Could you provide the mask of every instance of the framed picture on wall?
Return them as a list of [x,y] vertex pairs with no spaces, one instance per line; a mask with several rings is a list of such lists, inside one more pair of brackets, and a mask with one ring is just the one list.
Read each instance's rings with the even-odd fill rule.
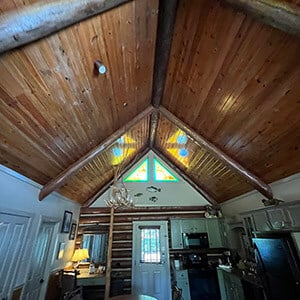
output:
[[75,239],[76,229],[76,225],[77,227],[76,223],[72,223],[70,232],[69,236],[69,240],[74,240]]
[[64,254],[65,247],[65,243],[64,242],[60,242],[58,248],[57,257],[55,258],[60,259],[62,259]]
[[72,217],[73,213],[69,211],[65,211],[64,214],[63,219],[61,232],[64,233],[69,233],[71,226]]

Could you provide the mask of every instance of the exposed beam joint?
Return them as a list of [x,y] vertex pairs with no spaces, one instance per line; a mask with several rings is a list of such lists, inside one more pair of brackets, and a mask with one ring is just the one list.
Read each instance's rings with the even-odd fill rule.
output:
[[173,33],[174,26],[176,17],[177,5],[178,0],[159,0],[159,11],[158,20],[157,35],[155,55],[155,62],[153,76],[152,105],[157,108],[160,105],[163,94],[168,64],[171,49]]
[[210,203],[214,206],[219,206],[215,199],[214,199],[201,187],[197,184],[189,177],[179,168],[164,155],[161,152],[155,148],[153,149],[152,149],[154,153],[172,169],[176,172],[190,185],[199,193]]
[[250,15],[262,22],[283,31],[291,34],[300,35],[300,8],[295,4],[286,1],[272,0],[224,0],[233,6],[245,13]]
[[[100,188],[98,192],[97,192],[90,198],[86,201],[84,202],[83,207],[88,207],[94,203],[102,194],[108,190],[113,183],[114,179],[113,177],[109,182],[107,182],[104,186]],[[132,160],[131,162],[130,162],[121,170],[120,177],[124,176],[124,174],[134,166],[143,156],[147,154],[147,152],[150,150],[147,146],[145,149],[136,154],[136,155]]]
[[25,8],[2,14],[0,17],[0,53],[10,50],[17,47],[34,41],[49,35],[73,24],[95,15],[107,11],[131,0],[61,0],[48,2],[41,1],[35,4],[27,6]]
[[268,185],[255,175],[241,165],[203,137],[197,133],[183,122],[170,112],[164,108],[160,106],[159,110],[162,114],[174,124],[182,130],[191,138],[202,147],[204,148],[225,164],[229,166],[232,170],[236,172],[246,179],[246,181],[261,193],[269,199],[273,199],[273,194],[271,189],[269,185]]
[[150,106],[147,108],[124,126],[115,132],[101,143],[75,162],[53,179],[45,185],[41,190],[39,194],[39,200],[44,199],[49,194],[63,186],[68,179],[75,174],[83,167],[91,161],[97,156],[108,148],[119,138],[143,119],[154,111],[154,107]]
[[157,130],[159,116],[158,115],[158,111],[156,110],[151,114],[150,123],[150,127],[149,140],[149,147],[152,149],[155,143],[156,134]]

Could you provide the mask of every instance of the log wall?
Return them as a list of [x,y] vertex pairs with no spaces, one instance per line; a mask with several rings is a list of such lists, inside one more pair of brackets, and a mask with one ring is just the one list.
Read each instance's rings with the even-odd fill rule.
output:
[[[131,290],[131,275],[132,253],[132,221],[166,220],[168,221],[173,218],[195,218],[204,217],[205,207],[201,206],[197,206],[195,207],[141,207],[133,209],[115,210],[114,219],[111,270],[111,296],[122,294],[130,294]],[[92,226],[96,226],[108,230],[110,219],[110,208],[81,208],[78,231],[76,241],[76,247],[80,247],[83,233],[87,233],[96,232],[92,230]],[[172,248],[170,237],[170,222],[168,222],[169,234],[169,247]]]

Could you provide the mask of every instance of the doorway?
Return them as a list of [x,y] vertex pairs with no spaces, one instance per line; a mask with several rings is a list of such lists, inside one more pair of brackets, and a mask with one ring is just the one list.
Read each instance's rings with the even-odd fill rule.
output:
[[141,294],[155,297],[159,300],[171,300],[171,287],[169,253],[168,238],[167,221],[146,221],[138,222],[133,222],[133,238],[132,261],[132,293],[136,295]]
[[54,241],[54,236],[58,229],[59,222],[43,217],[41,221],[38,232],[31,259],[30,269],[28,275],[25,288],[24,287],[23,299],[43,299],[43,294],[45,291],[45,285],[47,285],[46,270],[47,266],[51,265],[51,260],[53,255]]

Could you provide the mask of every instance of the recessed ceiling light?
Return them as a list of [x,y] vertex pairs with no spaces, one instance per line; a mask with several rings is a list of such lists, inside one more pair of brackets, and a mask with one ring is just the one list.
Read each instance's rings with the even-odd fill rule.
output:
[[101,61],[97,60],[95,62],[95,66],[97,69],[100,75],[101,74],[105,74],[106,72],[106,68],[105,66]]

